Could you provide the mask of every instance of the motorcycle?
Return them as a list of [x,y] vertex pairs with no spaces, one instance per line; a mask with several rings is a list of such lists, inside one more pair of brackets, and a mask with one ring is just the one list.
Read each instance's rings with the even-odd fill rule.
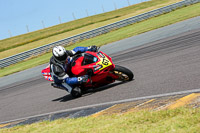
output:
[[[72,93],[70,94],[74,97],[79,97],[83,94],[82,93],[89,89],[97,88],[102,86],[110,84],[116,81],[120,81],[124,82],[131,81],[134,77],[134,75],[131,70],[128,69],[124,67],[117,65],[115,65],[110,57],[101,51],[97,52],[93,52],[87,51],[85,53],[77,55],[73,57],[73,61],[71,64],[71,70],[74,77],[80,77],[78,76],[88,75],[89,77],[88,81],[87,82],[83,84],[77,85],[78,88],[80,88],[79,93]],[[53,80],[50,74],[50,66],[49,66],[41,71],[45,79],[49,81],[53,81]]]

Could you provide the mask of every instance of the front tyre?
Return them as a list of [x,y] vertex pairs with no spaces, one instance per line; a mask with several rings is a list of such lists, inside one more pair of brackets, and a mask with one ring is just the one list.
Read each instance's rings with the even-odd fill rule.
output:
[[133,72],[126,68],[118,65],[115,65],[114,72],[115,76],[116,75],[120,77],[116,80],[125,81],[131,81],[134,77],[134,76]]

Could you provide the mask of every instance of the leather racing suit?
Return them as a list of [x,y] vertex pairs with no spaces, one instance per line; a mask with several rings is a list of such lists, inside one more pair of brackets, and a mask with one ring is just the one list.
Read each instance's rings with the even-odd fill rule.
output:
[[66,63],[61,63],[56,61],[54,57],[52,56],[50,60],[50,72],[55,84],[56,84],[58,88],[65,88],[70,94],[75,85],[80,84],[82,83],[84,79],[80,77],[72,77],[71,66],[71,62],[72,64],[73,59],[72,57],[77,54],[79,54],[87,51],[91,51],[90,47],[77,47],[72,50],[66,50],[67,53],[69,57],[67,59]]

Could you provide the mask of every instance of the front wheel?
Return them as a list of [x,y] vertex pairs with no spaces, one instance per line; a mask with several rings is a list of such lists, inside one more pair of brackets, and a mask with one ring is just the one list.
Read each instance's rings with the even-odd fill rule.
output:
[[115,65],[114,72],[115,76],[116,75],[120,77],[116,80],[125,81],[131,81],[134,77],[134,76],[133,72],[126,68],[118,65]]

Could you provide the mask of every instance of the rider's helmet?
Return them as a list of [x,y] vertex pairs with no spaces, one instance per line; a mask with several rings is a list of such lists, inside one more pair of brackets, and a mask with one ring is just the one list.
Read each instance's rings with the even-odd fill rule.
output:
[[67,60],[68,55],[64,47],[60,46],[55,46],[55,48],[54,46],[52,50],[53,56],[57,62],[65,63]]

